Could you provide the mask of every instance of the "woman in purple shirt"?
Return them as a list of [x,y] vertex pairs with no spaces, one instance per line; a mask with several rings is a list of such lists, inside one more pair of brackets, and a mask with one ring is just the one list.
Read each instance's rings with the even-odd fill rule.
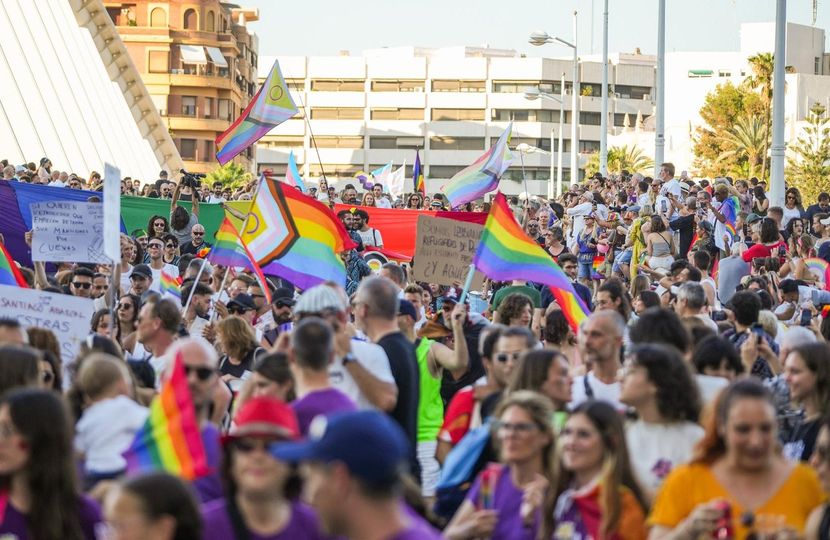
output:
[[99,508],[94,502],[80,495],[73,460],[72,428],[67,411],[60,397],[50,391],[23,389],[7,393],[0,403],[0,520],[0,536],[21,539],[41,539],[94,540],[96,526],[101,521]]

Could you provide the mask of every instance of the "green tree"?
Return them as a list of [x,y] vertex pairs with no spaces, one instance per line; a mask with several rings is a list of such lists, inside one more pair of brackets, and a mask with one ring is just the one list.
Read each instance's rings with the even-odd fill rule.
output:
[[757,91],[761,100],[764,125],[765,142],[762,155],[761,172],[761,177],[765,179],[767,172],[767,152],[770,143],[769,139],[771,132],[772,84],[774,65],[774,54],[768,53],[759,53],[749,57],[748,62],[753,74],[745,79],[744,84],[751,89]]
[[252,174],[246,170],[244,166],[234,162],[230,162],[215,169],[206,175],[205,181],[211,186],[218,181],[225,188],[229,188],[235,190],[243,187],[253,179]]
[[734,157],[738,157],[738,162],[746,166],[741,175],[746,178],[755,176],[756,168],[762,164],[767,148],[767,128],[763,119],[756,116],[743,116],[738,118],[734,126],[719,136],[725,149],[715,161],[730,160]]
[[830,191],[830,120],[824,107],[819,104],[814,104],[807,118],[807,124],[795,142],[789,145],[789,149],[792,155],[787,158],[787,168],[786,175],[789,184],[796,187],[800,190],[804,200],[816,200],[821,191]]
[[[646,174],[653,173],[654,161],[643,153],[643,150],[635,145],[631,146],[624,145],[620,147],[612,147],[608,149],[607,159],[608,173],[618,173],[624,170],[631,172],[640,172]],[[599,171],[599,165],[600,159],[599,152],[595,152],[590,157],[585,167],[585,171],[586,177],[590,176]]]

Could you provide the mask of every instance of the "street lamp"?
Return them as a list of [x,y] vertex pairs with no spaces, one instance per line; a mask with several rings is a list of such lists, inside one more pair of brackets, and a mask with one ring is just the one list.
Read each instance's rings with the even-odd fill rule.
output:
[[530,34],[529,39],[530,45],[539,46],[549,43],[557,42],[573,49],[573,72],[571,138],[572,143],[571,158],[571,182],[579,181],[578,164],[579,138],[578,132],[579,122],[579,97],[580,91],[578,57],[577,50],[577,11],[573,12],[573,43],[567,41],[561,38],[554,36],[550,36],[547,32],[541,31],[536,31]]
[[[535,100],[540,98],[549,99],[558,102],[560,106],[557,155],[557,171],[555,193],[553,187],[553,161],[551,157],[551,181],[548,185],[548,199],[561,196],[562,192],[563,176],[563,138],[564,116],[564,100],[565,76],[563,72],[561,77],[560,86],[560,97],[542,92],[537,88],[526,88],[524,95],[527,100]],[[551,133],[551,150],[553,147],[553,133]],[[572,159],[574,154],[572,150]]]

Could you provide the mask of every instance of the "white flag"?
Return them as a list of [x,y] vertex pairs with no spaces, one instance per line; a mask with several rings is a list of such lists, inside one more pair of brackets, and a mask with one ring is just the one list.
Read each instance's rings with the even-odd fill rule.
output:
[[389,193],[396,199],[402,197],[405,192],[405,160],[401,167],[391,173],[388,177],[388,182],[387,184]]

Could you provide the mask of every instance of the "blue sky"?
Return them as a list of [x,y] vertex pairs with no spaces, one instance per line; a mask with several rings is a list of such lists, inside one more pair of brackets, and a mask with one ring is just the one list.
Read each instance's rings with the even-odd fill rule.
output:
[[[289,3],[282,0],[237,0],[238,4],[260,8],[260,21],[249,26],[260,37],[260,55],[335,55],[341,50],[349,50],[355,56],[365,49],[400,45],[439,46],[488,44],[492,47],[514,49],[532,56],[565,56],[571,54],[564,46],[548,45],[538,48],[527,44],[527,35],[534,30],[541,29],[570,41],[572,34],[572,11],[579,10],[579,46],[581,55],[591,53],[591,13],[593,4],[593,53],[601,54],[602,0],[351,0],[305,0]],[[667,51],[737,50],[739,46],[739,23],[774,21],[775,0],[667,0]],[[637,46],[646,54],[656,52],[656,24],[657,0],[609,0],[609,52],[633,52]],[[788,1],[788,21],[810,26],[812,17],[812,0]],[[830,29],[830,7],[827,0],[819,0],[816,27]]]

